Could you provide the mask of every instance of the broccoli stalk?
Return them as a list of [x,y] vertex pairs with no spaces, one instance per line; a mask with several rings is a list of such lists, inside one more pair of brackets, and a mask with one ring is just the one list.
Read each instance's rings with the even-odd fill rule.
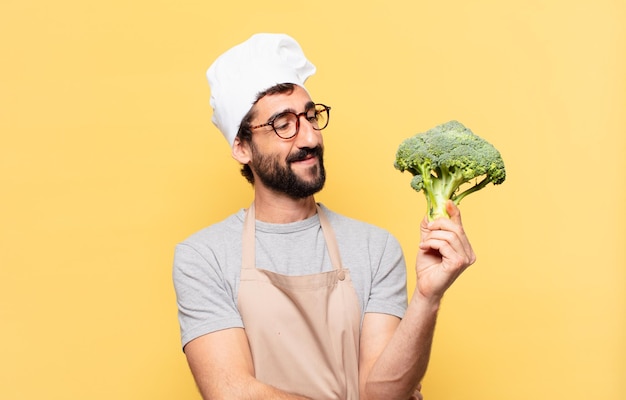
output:
[[[504,164],[500,154],[491,144],[474,134],[457,121],[452,121],[407,139],[401,143],[396,154],[395,168],[401,171],[408,171],[414,176],[410,185],[417,191],[423,191],[427,201],[428,220],[432,220],[442,217],[450,218],[445,208],[447,200],[452,200],[457,206],[464,197],[482,189],[489,183],[500,184],[505,180],[506,174]],[[467,189],[460,191],[462,185],[476,179],[477,183]]]

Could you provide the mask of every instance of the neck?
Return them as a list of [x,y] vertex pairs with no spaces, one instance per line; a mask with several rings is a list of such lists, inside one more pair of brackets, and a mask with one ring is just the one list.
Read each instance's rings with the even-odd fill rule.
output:
[[257,220],[270,223],[290,223],[306,219],[316,214],[316,204],[313,195],[303,199],[293,199],[289,197],[272,193],[262,193],[256,191],[254,200],[255,210],[255,216]]

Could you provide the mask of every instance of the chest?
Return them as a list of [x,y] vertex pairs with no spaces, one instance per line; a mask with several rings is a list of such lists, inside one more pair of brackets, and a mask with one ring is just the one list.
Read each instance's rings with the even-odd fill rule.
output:
[[285,275],[298,275],[313,274],[332,270],[331,261],[326,248],[326,244],[322,230],[318,228],[311,228],[287,234],[257,231],[255,238],[256,267]]

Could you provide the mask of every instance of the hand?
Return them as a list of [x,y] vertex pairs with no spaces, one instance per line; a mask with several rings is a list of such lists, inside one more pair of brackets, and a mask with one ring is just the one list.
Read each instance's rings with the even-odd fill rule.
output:
[[475,262],[476,257],[463,228],[459,209],[452,201],[448,201],[446,208],[451,219],[440,218],[430,223],[425,217],[420,226],[421,238],[416,264],[417,284],[416,290],[421,295],[430,299],[440,299],[448,288],[465,269]]
[[414,393],[409,400],[423,400],[423,396],[421,393],[421,384],[419,384]]

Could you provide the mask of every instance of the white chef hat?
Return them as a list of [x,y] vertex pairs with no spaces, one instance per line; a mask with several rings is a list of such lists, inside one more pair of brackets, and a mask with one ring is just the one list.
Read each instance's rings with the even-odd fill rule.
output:
[[225,137],[231,147],[237,134],[241,122],[243,118],[251,108],[259,93],[279,83],[293,83],[303,87],[306,79],[315,73],[315,66],[307,60],[299,44],[292,38],[285,34],[258,33],[246,41],[230,49],[217,58],[207,71],[207,76],[211,91],[210,103],[214,111],[212,120]]

